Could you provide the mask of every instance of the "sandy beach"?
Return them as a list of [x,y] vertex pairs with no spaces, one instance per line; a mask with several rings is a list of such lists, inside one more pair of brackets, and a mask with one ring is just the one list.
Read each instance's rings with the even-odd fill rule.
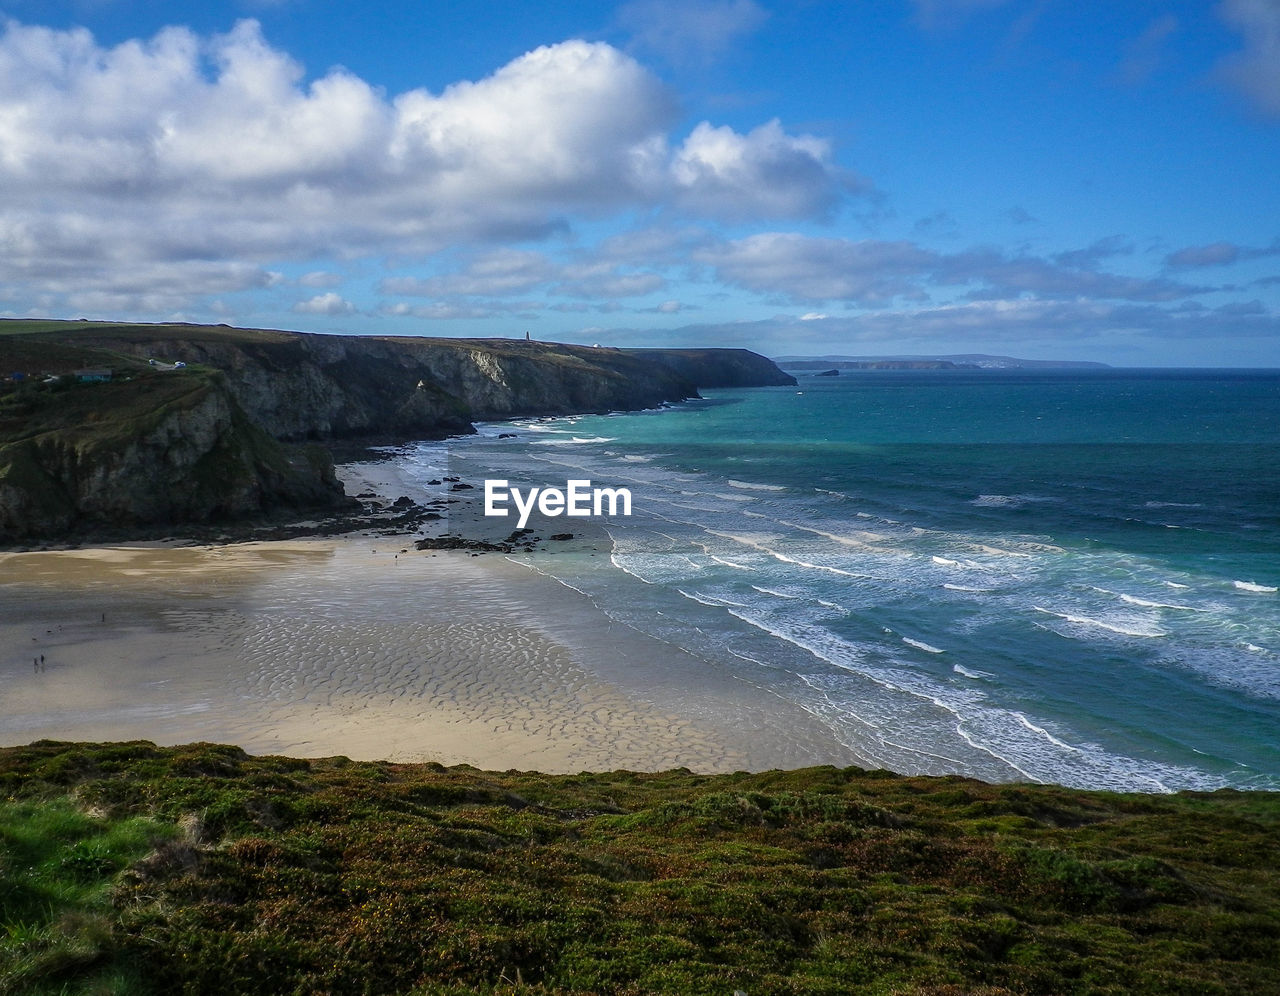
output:
[[[409,537],[368,532],[340,537],[211,546],[144,545],[0,554],[0,745],[15,745],[39,739],[236,743],[252,753],[472,764],[483,768],[564,771],[685,767],[709,772],[859,761],[804,712],[742,683],[715,677],[694,656],[609,619],[585,597],[537,571],[537,563],[553,551],[516,555],[415,551]],[[348,493],[370,488],[392,500],[401,492],[386,463],[346,467]],[[607,536],[587,530],[556,549],[608,555]],[[475,523],[475,502],[458,501],[436,531]]]

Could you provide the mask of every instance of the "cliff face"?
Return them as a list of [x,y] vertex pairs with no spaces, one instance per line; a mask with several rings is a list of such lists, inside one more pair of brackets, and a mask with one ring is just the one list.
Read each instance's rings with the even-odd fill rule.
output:
[[471,421],[527,415],[561,414],[644,408],[697,395],[696,381],[685,372],[619,350],[507,340],[400,339],[265,332],[246,337],[201,327],[172,334],[165,327],[153,327],[144,337],[132,333],[94,334],[85,341],[134,356],[208,365],[226,372],[230,388],[247,414],[279,440],[320,439],[373,435],[403,438],[429,438],[471,431]]
[[[355,439],[394,442],[472,432],[471,420],[640,409],[697,396],[697,388],[795,383],[766,359],[744,350],[627,350],[521,341],[334,336],[218,327],[54,322],[0,323],[0,370],[30,371],[31,379],[0,393],[0,542],[59,535],[75,530],[229,520],[287,508],[335,508],[346,502],[327,452],[291,453],[280,441]],[[75,384],[76,367],[113,368],[112,383]],[[42,382],[50,372],[63,375],[55,386]]]
[[772,386],[789,386],[797,383],[795,378],[779,369],[770,359],[745,349],[631,349],[624,351],[635,357],[659,363],[696,383],[700,388]]
[[[245,416],[221,378],[194,373],[155,378],[156,384],[120,383],[67,388],[56,395],[18,404],[5,422],[6,440],[0,447],[0,540],[13,541],[91,530],[228,521],[285,508],[333,508],[347,505],[327,454],[317,448],[291,454]],[[12,431],[15,416],[25,416],[21,432]]]

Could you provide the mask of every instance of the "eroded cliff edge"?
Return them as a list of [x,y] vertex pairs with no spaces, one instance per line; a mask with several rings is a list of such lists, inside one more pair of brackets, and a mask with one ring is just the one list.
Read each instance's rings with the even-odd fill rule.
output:
[[[698,396],[696,388],[795,383],[767,360],[745,350],[629,350],[523,341],[337,336],[212,326],[0,321],[0,373],[6,379],[0,397],[0,543],[59,537],[75,531],[217,522],[296,511],[340,509],[347,504],[326,449],[301,444],[351,440],[388,443],[471,432],[473,420],[638,409]],[[107,382],[85,381],[84,373],[92,370],[111,371]]]

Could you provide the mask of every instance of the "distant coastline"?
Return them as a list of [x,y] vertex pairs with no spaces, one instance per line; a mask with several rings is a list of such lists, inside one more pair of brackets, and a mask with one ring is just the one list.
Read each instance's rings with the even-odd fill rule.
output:
[[956,354],[952,355],[901,355],[867,356],[830,355],[812,356],[788,355],[773,357],[774,362],[784,369],[802,371],[833,369],[842,370],[965,370],[988,369],[1002,370],[1025,369],[1058,369],[1071,370],[1094,369],[1114,369],[1110,364],[1091,361],[1059,360],[1031,360],[999,355],[977,354]]

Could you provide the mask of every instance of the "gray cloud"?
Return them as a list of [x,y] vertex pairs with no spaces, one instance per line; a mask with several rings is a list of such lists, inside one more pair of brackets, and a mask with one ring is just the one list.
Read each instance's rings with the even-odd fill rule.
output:
[[1269,247],[1252,247],[1242,246],[1227,242],[1220,242],[1199,246],[1186,247],[1169,254],[1165,259],[1165,265],[1174,268],[1208,267],[1232,264],[1239,261],[1280,255],[1280,239],[1276,239]]
[[909,242],[853,241],[774,232],[760,234],[707,248],[695,253],[695,259],[714,267],[718,278],[725,283],[765,293],[781,295],[793,301],[844,300],[866,305],[886,304],[898,296],[912,297],[920,294],[920,281],[942,258]]
[[938,287],[967,288],[975,300],[1023,297],[1115,299],[1137,301],[1171,301],[1207,290],[1162,278],[1135,278],[1098,271],[1094,265],[1108,256],[1126,251],[1127,243],[1117,238],[1103,240],[1085,249],[1063,253],[1053,259],[1007,255],[998,250],[979,248],[946,255],[903,241],[855,241],[767,232],[700,249],[693,258],[714,267],[720,281],[797,302],[843,301],[865,307],[884,307],[896,299],[922,301]]

